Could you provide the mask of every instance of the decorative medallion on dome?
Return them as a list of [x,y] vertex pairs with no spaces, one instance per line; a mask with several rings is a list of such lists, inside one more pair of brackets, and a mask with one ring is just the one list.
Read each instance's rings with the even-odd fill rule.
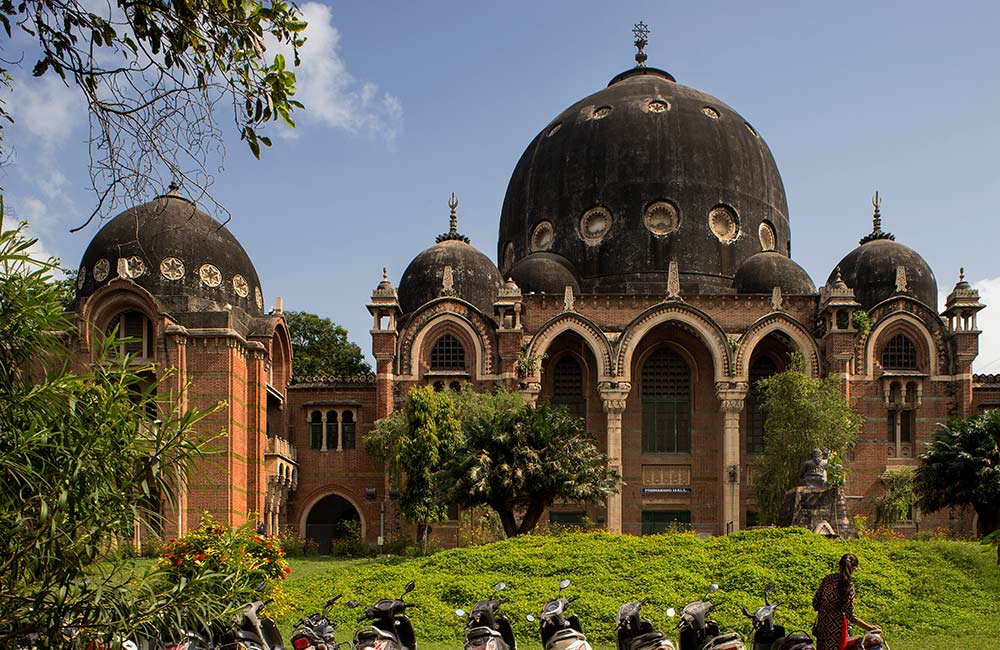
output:
[[609,115],[612,110],[610,106],[601,106],[593,111],[593,119],[603,119]]
[[531,236],[530,245],[531,252],[543,252],[550,249],[554,240],[554,231],[552,223],[548,221],[543,221],[535,227]]
[[177,257],[170,256],[163,259],[160,264],[160,272],[163,277],[169,280],[175,281],[180,280],[184,277],[185,269],[183,262]]
[[505,273],[510,270],[514,263],[514,256],[515,254],[513,242],[508,242],[505,247],[502,261]]
[[725,242],[731,242],[737,239],[739,232],[739,226],[737,216],[731,209],[726,206],[717,206],[709,212],[709,224],[712,231],[719,240]]
[[[586,212],[581,219],[580,224],[580,233],[585,242],[590,245],[594,245],[598,243],[606,236],[610,229],[612,224],[612,215],[608,210],[599,206],[591,209]],[[543,250],[548,250],[548,246]]]
[[259,287],[256,287],[254,291],[255,302],[259,310],[263,311],[263,298],[262,293]]
[[134,279],[140,277],[145,271],[145,265],[143,261],[139,256],[134,255],[126,258],[119,258],[117,262],[117,272],[119,277]]
[[715,109],[708,106],[702,107],[702,112],[708,117],[714,120],[721,118],[719,112]]
[[219,269],[215,266],[211,264],[203,264],[198,268],[198,273],[201,283],[205,286],[212,288],[219,287],[222,283],[222,275]]
[[546,137],[551,137],[555,135],[560,129],[562,125],[561,122],[552,126],[547,132]]
[[233,275],[232,283],[235,293],[242,298],[248,297],[249,293],[249,286],[246,279],[240,274]]
[[762,222],[759,227],[759,237],[761,245],[763,251],[773,251],[775,248],[775,234],[772,226],[766,222]]
[[661,100],[653,100],[648,103],[647,107],[650,112],[657,113],[665,112],[670,110],[670,105],[668,102]]
[[86,276],[86,266],[81,266],[78,272],[76,283],[78,290],[82,288],[85,282]]
[[668,235],[676,231],[679,227],[680,221],[679,212],[676,206],[667,201],[658,201],[649,205],[646,209],[643,218],[644,225],[653,235],[662,236]]
[[95,264],[93,270],[94,280],[99,283],[104,281],[108,277],[110,270],[110,264],[108,260],[104,258],[100,258]]

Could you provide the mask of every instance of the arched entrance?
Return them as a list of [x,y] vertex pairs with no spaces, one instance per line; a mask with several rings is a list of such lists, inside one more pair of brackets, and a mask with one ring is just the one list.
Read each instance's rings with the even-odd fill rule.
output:
[[360,522],[360,516],[357,510],[351,502],[344,498],[335,494],[331,494],[317,501],[310,510],[306,520],[305,531],[305,538],[317,540],[319,547],[319,554],[324,555],[329,555],[332,541],[346,536],[351,522]]

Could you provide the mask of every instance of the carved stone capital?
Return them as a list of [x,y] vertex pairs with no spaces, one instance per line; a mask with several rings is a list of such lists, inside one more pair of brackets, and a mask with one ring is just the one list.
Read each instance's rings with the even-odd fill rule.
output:
[[631,389],[631,383],[622,381],[603,381],[598,383],[598,388],[602,398],[605,412],[620,412],[625,409],[627,398]]
[[748,382],[726,381],[716,383],[717,396],[720,401],[723,412],[739,412],[743,410],[745,404],[745,400],[749,387]]
[[743,410],[745,401],[744,399],[729,399],[720,397],[722,411],[732,411],[739,412]]
[[532,405],[536,404],[539,395],[541,391],[541,384],[537,382],[529,382],[522,385],[519,391],[518,391],[524,400]]

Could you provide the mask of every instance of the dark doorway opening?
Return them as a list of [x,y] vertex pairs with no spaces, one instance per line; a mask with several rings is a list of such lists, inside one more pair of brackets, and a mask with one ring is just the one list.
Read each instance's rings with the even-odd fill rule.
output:
[[[353,505],[347,500],[337,495],[329,495],[316,503],[310,511],[306,521],[305,538],[316,540],[320,555],[330,555],[331,541],[343,538],[349,535],[352,528],[351,524],[355,522],[360,525],[360,515]],[[359,529],[356,524],[354,528]]]

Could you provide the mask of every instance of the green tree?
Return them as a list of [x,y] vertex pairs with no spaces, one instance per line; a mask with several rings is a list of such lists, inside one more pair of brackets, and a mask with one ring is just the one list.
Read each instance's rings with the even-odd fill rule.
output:
[[894,469],[884,474],[881,480],[885,490],[882,496],[875,499],[876,524],[892,526],[906,519],[912,508],[914,499],[914,484],[915,472],[912,467],[903,466]]
[[199,627],[222,618],[248,591],[229,575],[198,570],[181,583],[159,566],[143,571],[115,558],[138,520],[155,521],[161,499],[169,500],[188,460],[200,454],[201,438],[194,429],[207,412],[179,411],[171,405],[166,388],[148,380],[153,368],[117,355],[120,340],[109,334],[91,372],[71,372],[72,353],[67,344],[76,330],[70,316],[63,311],[61,288],[51,280],[57,264],[34,261],[28,251],[32,243],[17,229],[0,233],[0,647],[24,647],[30,634],[43,634],[51,648],[64,644],[60,630],[65,625],[79,626],[84,641],[109,642],[123,634],[153,634],[160,629],[177,629],[186,623]]
[[454,454],[459,443],[461,428],[454,404],[447,393],[434,391],[430,386],[410,389],[404,409],[376,422],[374,429],[363,441],[364,451],[378,462],[386,462],[392,481],[401,485],[399,507],[405,518],[418,526],[418,541],[425,550],[431,525],[447,520],[447,503],[444,499],[438,468]]
[[[518,394],[501,389],[494,394],[478,393],[468,390],[453,395],[462,425],[462,441],[453,458],[444,466],[445,484],[451,486],[451,500],[467,507],[487,506],[497,512],[507,537],[529,533],[537,524],[544,510],[558,500],[598,503],[618,489],[620,478],[607,470],[607,457],[599,451],[595,439],[584,431],[582,420],[563,409],[554,409],[547,405],[535,406],[527,404]],[[515,516],[524,512],[519,524]]]
[[815,449],[837,451],[841,456],[853,446],[863,423],[863,418],[852,409],[841,393],[838,378],[814,379],[806,375],[803,357],[797,352],[793,354],[786,370],[761,380],[759,384],[764,394],[763,408],[766,414],[764,445],[754,464],[754,489],[761,523],[777,523],[785,492],[797,484],[801,465]]
[[956,418],[941,426],[934,434],[933,440],[921,455],[915,478],[915,489],[918,507],[923,511],[931,512],[950,507],[972,506],[978,516],[978,532],[984,536],[1000,528],[1000,410],[993,410],[964,419]]
[[[172,2],[167,0],[92,2],[85,0],[0,0],[0,25],[6,33],[5,56],[0,66],[30,65],[33,76],[56,75],[68,86],[79,89],[81,102],[91,116],[91,175],[98,198],[95,215],[109,199],[145,197],[152,182],[153,175],[172,176],[204,189],[212,176],[209,161],[222,147],[223,137],[215,122],[217,109],[230,110],[236,127],[256,158],[263,146],[270,146],[270,139],[261,133],[269,121],[281,121],[293,127],[292,112],[302,105],[293,100],[295,77],[284,55],[292,56],[296,66],[306,24],[294,3],[277,0]],[[0,67],[0,80],[18,101],[10,68]],[[0,102],[0,117],[12,122],[9,108]]]
[[328,319],[308,312],[286,311],[285,316],[288,324],[293,351],[293,373],[298,376],[335,375],[354,375],[371,373],[371,368],[364,359],[360,347],[356,344],[349,341],[347,330]]

